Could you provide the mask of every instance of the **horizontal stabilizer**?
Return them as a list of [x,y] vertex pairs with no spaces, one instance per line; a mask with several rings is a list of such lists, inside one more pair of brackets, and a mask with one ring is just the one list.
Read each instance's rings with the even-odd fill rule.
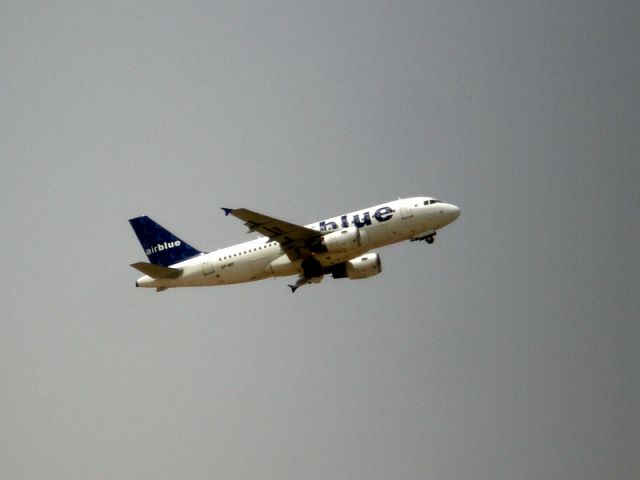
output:
[[150,263],[142,262],[138,262],[130,265],[132,267],[138,270],[148,276],[154,278],[175,278],[179,277],[182,273],[182,269],[178,268],[174,268],[157,265]]

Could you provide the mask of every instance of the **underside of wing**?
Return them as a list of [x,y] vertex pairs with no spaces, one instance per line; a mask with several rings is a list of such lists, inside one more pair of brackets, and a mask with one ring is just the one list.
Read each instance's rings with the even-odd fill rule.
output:
[[223,208],[226,215],[231,215],[244,221],[246,226],[249,228],[249,233],[253,232],[257,232],[267,237],[271,240],[279,243],[286,248],[300,248],[309,247],[318,241],[323,236],[321,232],[302,226],[294,224],[265,215],[244,208],[236,209]]

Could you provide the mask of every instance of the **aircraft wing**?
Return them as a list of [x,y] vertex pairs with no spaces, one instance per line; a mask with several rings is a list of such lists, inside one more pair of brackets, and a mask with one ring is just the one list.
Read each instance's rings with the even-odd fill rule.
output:
[[283,247],[292,248],[308,247],[314,243],[322,236],[322,232],[281,220],[246,209],[242,208],[238,209],[222,208],[226,215],[231,215],[244,221],[250,233],[255,231],[267,237],[271,240],[280,243]]

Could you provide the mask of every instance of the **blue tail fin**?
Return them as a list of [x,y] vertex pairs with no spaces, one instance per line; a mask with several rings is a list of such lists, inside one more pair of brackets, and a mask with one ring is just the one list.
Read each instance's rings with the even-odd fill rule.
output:
[[140,216],[129,220],[129,221],[141,244],[149,260],[153,264],[166,267],[203,253],[182,240],[167,230],[147,216]]

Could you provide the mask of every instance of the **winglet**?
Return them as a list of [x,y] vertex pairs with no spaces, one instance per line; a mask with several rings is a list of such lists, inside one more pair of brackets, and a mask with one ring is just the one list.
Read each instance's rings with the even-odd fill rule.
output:
[[235,209],[222,207],[221,208],[224,212],[225,216],[227,216],[232,213]]

